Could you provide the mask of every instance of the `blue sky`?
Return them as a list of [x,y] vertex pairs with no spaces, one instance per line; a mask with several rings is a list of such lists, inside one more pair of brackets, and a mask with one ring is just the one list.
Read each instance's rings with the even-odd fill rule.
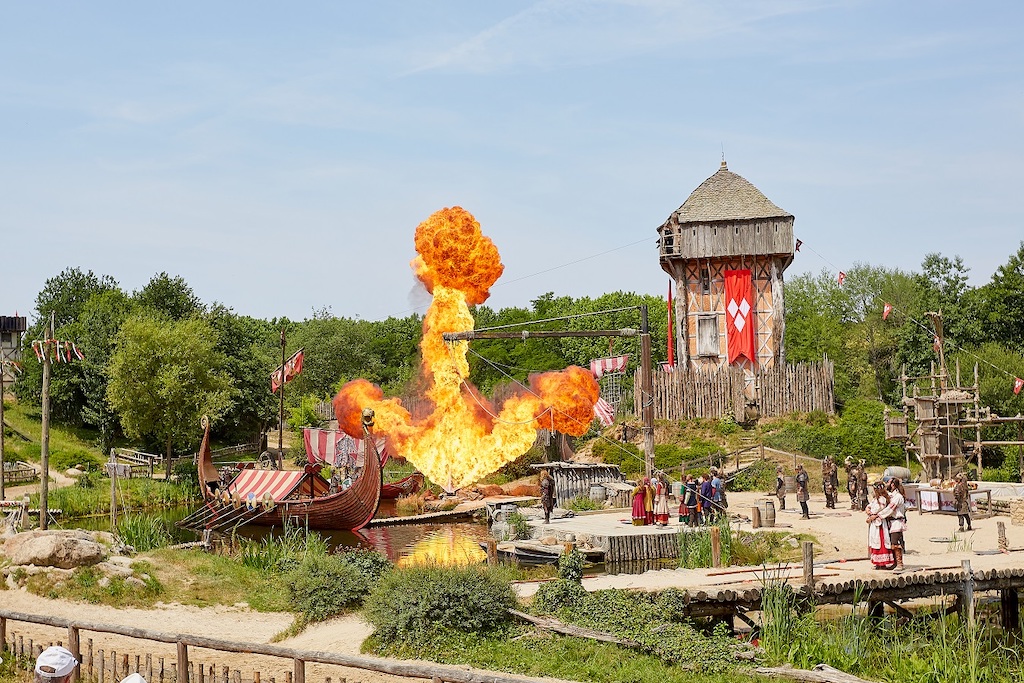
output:
[[[426,301],[409,271],[415,226],[437,208],[459,204],[474,213],[501,253],[507,269],[488,304],[523,305],[546,291],[578,296],[620,290],[663,294],[668,279],[658,268],[655,230],[719,164],[723,146],[730,167],[796,217],[796,236],[841,268],[856,261],[915,269],[928,251],[962,255],[981,285],[1024,239],[1020,194],[1024,171],[1024,4],[1012,2],[634,1],[438,2],[0,3],[0,232],[5,266],[0,304],[6,314],[29,311],[46,278],[71,265],[111,275],[129,292],[160,271],[183,276],[204,302],[219,301],[249,316],[305,318],[318,309],[371,319],[406,314]],[[817,255],[800,253],[788,275],[827,266]]]

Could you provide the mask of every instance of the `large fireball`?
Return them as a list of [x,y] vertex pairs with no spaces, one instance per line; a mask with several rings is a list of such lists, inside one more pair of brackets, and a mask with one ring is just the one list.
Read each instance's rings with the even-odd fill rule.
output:
[[333,400],[340,427],[352,436],[360,436],[360,411],[368,406],[376,412],[376,430],[389,438],[395,450],[433,481],[451,491],[473,483],[524,453],[533,445],[538,428],[554,429],[577,436],[587,431],[600,390],[589,371],[574,366],[565,371],[538,374],[530,378],[530,391],[508,399],[497,412],[468,381],[467,343],[445,344],[442,333],[473,330],[474,322],[468,306],[483,303],[489,296],[489,289],[504,271],[496,246],[481,231],[478,221],[460,206],[437,211],[417,227],[414,240],[418,254],[411,264],[417,276],[434,296],[423,323],[421,375],[425,378],[425,395],[434,405],[432,413],[415,421],[397,398],[384,399],[382,390],[363,379],[347,383]]

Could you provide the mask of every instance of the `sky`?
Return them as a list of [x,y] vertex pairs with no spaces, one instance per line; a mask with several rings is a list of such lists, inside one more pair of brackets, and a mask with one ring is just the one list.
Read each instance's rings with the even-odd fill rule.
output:
[[29,315],[45,280],[72,266],[112,276],[130,293],[161,271],[184,278],[203,302],[221,302],[241,314],[302,320],[325,308],[335,315],[376,319],[422,311],[429,300],[410,274],[415,226],[441,207],[459,205],[472,212],[498,247],[506,268],[487,305],[526,306],[543,293],[595,296],[617,290],[663,295],[669,281],[658,265],[656,229],[722,161],[796,218],[795,235],[812,249],[800,252],[786,276],[861,262],[913,270],[929,252],[963,256],[975,285],[984,284],[1024,239],[1020,199],[1024,168],[1024,2],[762,0],[609,0],[374,2],[0,2],[0,7],[0,246],[4,265],[0,309]]

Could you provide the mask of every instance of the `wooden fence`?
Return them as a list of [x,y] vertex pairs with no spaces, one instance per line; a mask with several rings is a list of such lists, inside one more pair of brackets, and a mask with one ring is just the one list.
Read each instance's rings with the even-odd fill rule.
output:
[[[795,412],[822,411],[828,413],[834,413],[833,363],[827,359],[821,362],[777,366],[756,371],[752,376],[747,376],[741,368],[729,366],[710,372],[688,368],[678,368],[672,373],[660,372],[654,374],[652,399],[655,418],[675,421],[687,419],[732,417],[739,421],[746,421],[748,403],[755,403],[761,417],[774,417]],[[640,372],[634,374],[634,410],[637,415],[641,414],[642,397]]]
[[[85,680],[101,683],[115,683],[131,673],[138,672],[150,683],[260,683],[262,674],[257,669],[243,679],[241,671],[195,661],[195,654],[190,648],[273,657],[286,660],[291,670],[283,672],[283,683],[306,683],[306,664],[317,664],[389,674],[394,676],[455,683],[535,683],[538,679],[420,661],[406,661],[290,648],[268,644],[239,642],[184,634],[173,634],[119,625],[97,623],[0,609],[0,647],[15,655],[19,662],[30,668],[39,652],[48,645],[59,644],[70,650],[81,663],[72,681]],[[94,649],[92,639],[82,640],[82,632],[102,633],[175,645],[175,656],[167,661],[162,657]],[[66,629],[67,640],[42,643],[9,632],[9,622],[22,622]],[[569,683],[553,679],[544,679],[550,683]],[[275,677],[267,677],[269,683],[276,683]],[[346,683],[346,678],[339,678],[338,683]],[[326,683],[331,683],[331,677],[325,677]]]

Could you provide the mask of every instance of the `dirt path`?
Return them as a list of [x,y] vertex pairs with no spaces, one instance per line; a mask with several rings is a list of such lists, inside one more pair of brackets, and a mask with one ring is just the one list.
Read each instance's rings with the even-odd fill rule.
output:
[[[18,486],[5,486],[4,496],[4,500],[19,500],[25,495],[30,495],[39,492],[41,483],[37,481],[36,483]],[[70,486],[76,484],[77,480],[60,472],[50,471],[50,490]],[[41,470],[41,465],[31,464],[38,475]]]

